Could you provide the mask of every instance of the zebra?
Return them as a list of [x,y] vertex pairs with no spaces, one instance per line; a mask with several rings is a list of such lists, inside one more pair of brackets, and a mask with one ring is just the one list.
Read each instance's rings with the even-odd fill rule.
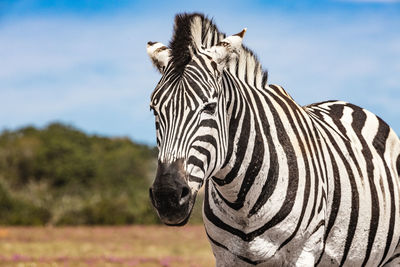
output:
[[381,119],[367,110],[343,101],[327,101],[300,107],[280,85],[267,84],[268,75],[252,51],[241,43],[247,28],[228,37],[218,29],[212,20],[198,13],[176,15],[173,36],[168,47],[158,42],[148,42],[147,51],[152,62],[162,76],[151,96],[150,109],[154,111],[157,145],[159,151],[156,177],[149,191],[151,201],[163,223],[172,226],[181,226],[187,223],[199,190],[204,184],[203,220],[206,232],[218,266],[396,266],[400,264],[400,180],[400,140],[393,130]]

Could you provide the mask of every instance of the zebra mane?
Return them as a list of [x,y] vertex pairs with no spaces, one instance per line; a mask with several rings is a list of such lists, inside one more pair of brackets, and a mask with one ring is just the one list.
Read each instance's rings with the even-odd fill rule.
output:
[[[199,13],[194,13],[190,14],[185,13],[176,15],[175,20],[173,37],[169,45],[171,50],[172,63],[176,72],[183,73],[185,67],[191,59],[191,50],[202,47],[203,49],[209,48],[215,45],[226,37],[225,33],[220,32],[212,20]],[[268,71],[263,71],[261,65],[253,52],[243,45],[237,57],[233,57],[228,63],[226,69],[230,72],[248,83],[253,85],[259,88],[264,87],[267,81],[268,75]]]

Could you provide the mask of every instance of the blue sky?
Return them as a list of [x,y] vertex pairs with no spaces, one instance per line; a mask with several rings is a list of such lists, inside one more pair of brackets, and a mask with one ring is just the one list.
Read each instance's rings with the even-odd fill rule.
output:
[[109,136],[128,136],[136,141],[155,145],[155,136],[153,116],[148,107],[150,95],[160,76],[150,63],[145,50],[147,41],[161,41],[167,45],[171,37],[174,15],[180,12],[198,11],[213,17],[220,30],[228,34],[236,33],[244,27],[248,28],[244,43],[257,54],[264,68],[269,70],[269,83],[281,84],[298,103],[303,105],[330,99],[340,99],[365,107],[380,116],[400,134],[400,1],[391,0],[293,1],[123,1],[45,1],[0,1],[0,129],[13,129],[27,125],[42,127],[53,121],[61,121],[72,125],[88,133]]

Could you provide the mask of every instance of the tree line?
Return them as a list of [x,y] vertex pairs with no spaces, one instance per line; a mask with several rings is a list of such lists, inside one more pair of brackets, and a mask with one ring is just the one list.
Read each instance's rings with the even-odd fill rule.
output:
[[[134,142],[127,138],[110,138],[87,134],[73,127],[59,123],[53,123],[42,129],[31,127],[25,127],[14,131],[4,130],[0,136],[0,225],[85,225],[144,224],[160,223],[149,201],[148,189],[155,174],[157,163],[157,152],[156,148]],[[192,223],[201,221],[200,209],[196,208]]]

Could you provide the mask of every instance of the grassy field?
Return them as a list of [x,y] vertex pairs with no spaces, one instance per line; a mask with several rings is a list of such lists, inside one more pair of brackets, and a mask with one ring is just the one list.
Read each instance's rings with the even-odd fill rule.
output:
[[124,227],[0,227],[0,266],[135,266],[213,266],[215,263],[210,246],[206,238],[203,226],[186,226],[181,228],[161,226],[128,226]]

